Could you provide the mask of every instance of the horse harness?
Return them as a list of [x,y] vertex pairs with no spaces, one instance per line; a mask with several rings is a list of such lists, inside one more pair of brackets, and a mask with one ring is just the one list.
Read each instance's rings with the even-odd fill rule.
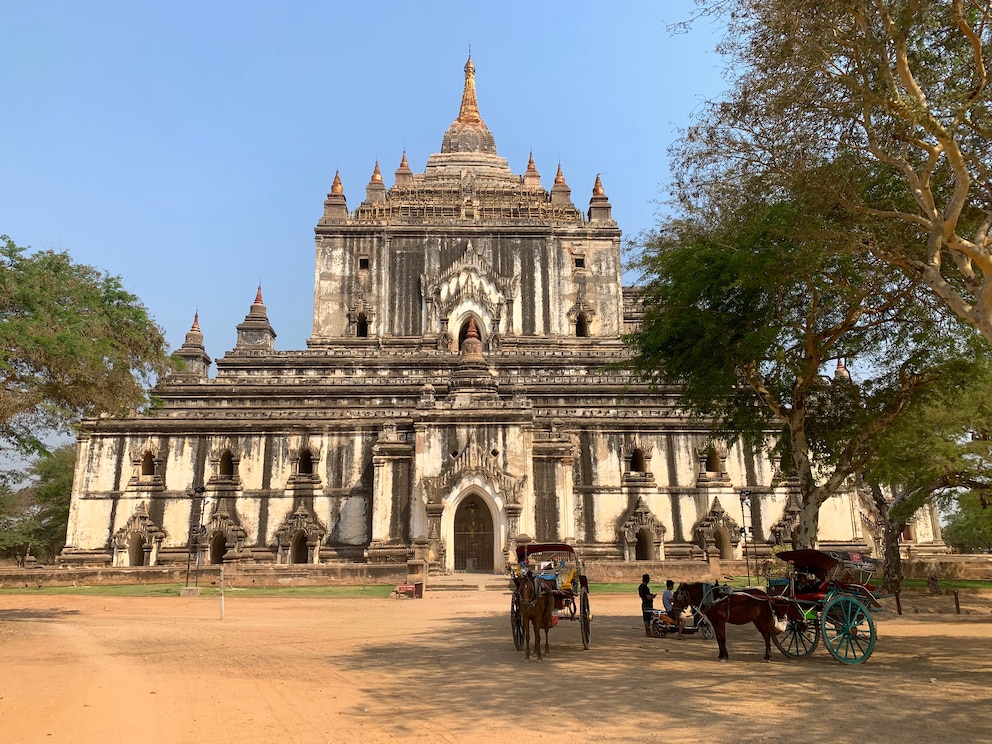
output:
[[[758,596],[746,590],[735,590],[728,585],[712,584],[705,582],[701,582],[703,593],[698,609],[701,614],[729,600],[734,594],[745,596],[757,601],[767,601],[774,614],[775,608],[774,599],[769,595]],[[680,603],[686,606],[690,605],[688,593],[684,587],[680,587],[676,594],[679,598]]]
[[545,593],[549,591],[555,591],[545,586],[543,581],[540,580],[535,576],[529,572],[522,577],[522,582],[526,582],[531,584],[534,590],[534,595],[532,599],[525,599],[522,594],[519,596],[520,604],[522,610],[528,610],[534,607],[540,600]]

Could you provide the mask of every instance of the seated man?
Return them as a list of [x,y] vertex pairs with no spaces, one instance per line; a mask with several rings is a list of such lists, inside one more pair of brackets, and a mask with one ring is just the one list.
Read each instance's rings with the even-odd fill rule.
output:
[[672,620],[672,624],[677,624],[678,628],[677,639],[683,639],[683,630],[685,623],[685,618],[682,612],[676,611],[674,607],[674,597],[673,592],[674,582],[671,580],[667,580],[665,589],[662,594],[662,599],[663,607],[668,616]]

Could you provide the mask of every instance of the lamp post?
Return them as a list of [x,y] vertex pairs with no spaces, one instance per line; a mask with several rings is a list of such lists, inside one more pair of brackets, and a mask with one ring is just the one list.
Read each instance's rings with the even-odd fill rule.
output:
[[750,577],[749,562],[747,552],[747,524],[745,508],[750,506],[750,498],[752,491],[745,489],[740,491],[740,498],[742,510],[742,551],[746,567],[748,585],[750,586],[751,582]]
[[203,538],[206,533],[206,529],[203,523],[204,512],[210,501],[210,497],[205,497],[201,500],[197,531],[197,543],[195,567],[194,581],[194,585],[198,587],[198,580],[200,557],[199,540]]
[[[197,566],[198,564],[199,521],[202,521],[202,506],[201,504],[200,514],[200,518],[197,525],[190,524],[188,543],[189,549],[188,551],[185,587],[189,587],[189,583],[192,554],[195,545],[197,549]],[[197,486],[187,489],[186,494],[190,499],[194,499],[197,494],[201,494],[205,492],[204,486]]]

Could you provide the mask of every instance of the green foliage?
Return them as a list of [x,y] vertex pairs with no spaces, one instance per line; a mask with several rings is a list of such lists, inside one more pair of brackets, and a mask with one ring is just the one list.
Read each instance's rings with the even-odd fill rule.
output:
[[[681,386],[689,412],[713,420],[715,435],[759,446],[769,438],[799,479],[807,533],[814,535],[818,507],[876,453],[879,435],[934,381],[964,374],[982,346],[973,334],[914,280],[864,250],[864,245],[898,242],[904,238],[902,228],[878,225],[852,214],[826,194],[798,187],[773,199],[755,199],[744,193],[728,194],[706,221],[692,216],[668,226],[647,245],[639,264],[646,275],[643,328],[627,338],[635,354],[633,369],[643,380]],[[819,178],[843,179],[850,193],[889,188],[877,172],[843,159],[821,166]],[[852,360],[857,379],[831,372],[842,360]]]
[[22,455],[45,451],[41,440],[49,432],[67,432],[82,417],[103,414],[124,414],[148,402],[145,388],[155,376],[170,369],[164,336],[135,296],[124,290],[118,277],[106,276],[91,267],[73,263],[68,254],[44,251],[29,255],[6,236],[0,236],[0,340],[6,352],[0,363],[3,386],[0,390],[0,444]]
[[[827,3],[817,0],[697,0],[698,14],[724,19],[726,32],[717,49],[727,63],[728,90],[720,99],[701,106],[695,123],[674,147],[674,195],[681,210],[694,215],[712,214],[736,192],[745,192],[755,199],[774,199],[798,189],[821,193],[855,217],[903,232],[905,241],[866,242],[862,248],[923,282],[951,311],[992,341],[992,242],[988,237],[992,151],[992,92],[987,71],[992,40],[992,1],[912,2],[905,0],[849,0]],[[851,190],[845,180],[833,178],[821,166],[845,158],[866,172],[873,169],[886,188]]]
[[948,518],[943,531],[945,542],[962,552],[992,552],[992,500],[987,495],[971,492],[959,497],[956,510]]
[[[256,586],[225,588],[225,597],[232,600],[279,597],[286,598],[312,598],[341,599],[366,598],[379,599],[389,597],[395,589],[395,584],[383,585],[301,586],[264,587]],[[119,585],[92,585],[15,587],[0,589],[0,594],[26,594],[131,597],[178,597],[183,584],[164,584],[134,583]],[[219,589],[215,586],[205,586],[204,576],[200,576],[200,584],[203,598],[218,597]]]
[[13,558],[21,565],[28,554],[46,563],[52,562],[65,544],[76,454],[74,445],[65,445],[51,452],[42,454],[33,462],[28,471],[31,482],[16,492],[6,489],[0,490],[0,554]]
[[992,362],[987,348],[982,346],[974,349],[974,358],[957,360],[956,364],[946,365],[944,374],[928,387],[908,406],[895,425],[887,428],[880,437],[877,454],[867,465],[864,476],[867,481],[894,486],[895,496],[890,516],[897,524],[906,524],[926,502],[935,499],[945,508],[949,508],[961,492],[971,489],[986,491],[992,488],[992,441],[988,438],[992,428]]
[[33,541],[36,527],[31,510],[30,501],[21,493],[15,493],[7,486],[2,486],[0,490],[0,555],[16,559],[19,566],[23,564],[24,557],[28,554]]

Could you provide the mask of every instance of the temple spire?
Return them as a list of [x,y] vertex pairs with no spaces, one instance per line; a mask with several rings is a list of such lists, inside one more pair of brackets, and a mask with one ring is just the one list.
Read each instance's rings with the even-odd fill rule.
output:
[[478,123],[482,121],[479,111],[476,97],[475,78],[475,68],[470,55],[464,67],[465,79],[463,93],[459,115],[457,121],[464,123]]

